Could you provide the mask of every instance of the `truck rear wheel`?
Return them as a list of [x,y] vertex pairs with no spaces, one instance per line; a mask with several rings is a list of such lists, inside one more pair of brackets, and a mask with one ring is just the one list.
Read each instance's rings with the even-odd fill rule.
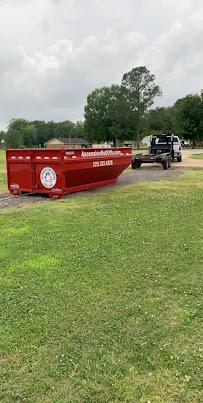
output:
[[140,168],[141,167],[141,163],[140,162],[136,164],[136,168]]
[[177,162],[182,162],[182,155],[181,155],[177,157]]
[[166,170],[167,170],[169,166],[168,165],[168,158],[166,158],[162,163],[163,169]]
[[131,166],[133,170],[134,169],[140,168],[141,164],[140,162],[136,161],[137,162],[133,161],[132,162]]

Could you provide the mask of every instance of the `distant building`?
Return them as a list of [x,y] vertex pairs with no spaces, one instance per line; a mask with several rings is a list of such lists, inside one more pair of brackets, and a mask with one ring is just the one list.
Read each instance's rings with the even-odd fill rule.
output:
[[95,148],[109,148],[113,147],[113,144],[111,143],[105,142],[101,142],[103,143],[96,143],[92,144],[92,147]]
[[43,145],[47,148],[86,148],[90,146],[90,145],[85,139],[81,138],[52,138]]

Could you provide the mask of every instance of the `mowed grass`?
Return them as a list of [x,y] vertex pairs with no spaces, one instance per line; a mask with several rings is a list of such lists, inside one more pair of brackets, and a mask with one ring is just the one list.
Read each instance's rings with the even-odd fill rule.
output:
[[203,159],[203,153],[199,153],[201,154],[193,154],[191,157],[194,159]]
[[203,173],[200,169],[170,180],[109,189],[93,193],[85,193],[59,201],[50,201],[14,209],[1,210],[0,217],[1,245],[0,251],[1,267],[1,321],[0,325],[1,343],[1,385],[0,400],[4,402],[153,402],[202,402],[201,381],[202,346],[201,297],[203,251],[202,247],[203,231]]
[[7,188],[7,184],[6,167],[5,150],[0,150],[0,192],[3,191],[5,191]]

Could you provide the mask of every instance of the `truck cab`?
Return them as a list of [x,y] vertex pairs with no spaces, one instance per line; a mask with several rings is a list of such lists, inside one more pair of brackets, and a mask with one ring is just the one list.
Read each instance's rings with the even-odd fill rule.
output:
[[170,153],[171,155],[172,160],[173,160],[177,159],[178,163],[182,161],[182,151],[181,142],[178,136],[174,135],[169,135],[163,134],[161,135],[151,136],[149,151],[153,154]]

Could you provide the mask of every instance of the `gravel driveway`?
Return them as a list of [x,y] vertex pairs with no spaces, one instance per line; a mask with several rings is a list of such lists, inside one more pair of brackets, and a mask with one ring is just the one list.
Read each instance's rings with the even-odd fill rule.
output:
[[[113,188],[115,186],[121,187],[126,185],[135,184],[141,182],[161,180],[172,177],[181,175],[182,174],[181,170],[177,170],[173,169],[165,171],[159,166],[155,167],[157,168],[152,168],[146,167],[139,169],[135,170],[127,169],[124,173],[120,175],[117,185],[113,185],[107,188]],[[11,207],[18,207],[24,204],[28,203],[45,202],[45,201],[54,202],[54,200],[44,196],[29,195],[13,196],[7,193],[3,193],[5,194],[0,194],[0,209]],[[101,192],[108,187],[103,187],[75,193],[65,196],[68,198],[74,197],[79,194],[85,196],[85,194],[90,193]]]
[[119,177],[118,184],[117,186],[120,186],[142,182],[151,181],[163,180],[163,179],[181,175],[183,171],[173,169],[165,170],[159,165],[155,166],[152,168],[147,166],[145,167],[141,167],[140,169],[132,170],[130,169],[126,171]]

